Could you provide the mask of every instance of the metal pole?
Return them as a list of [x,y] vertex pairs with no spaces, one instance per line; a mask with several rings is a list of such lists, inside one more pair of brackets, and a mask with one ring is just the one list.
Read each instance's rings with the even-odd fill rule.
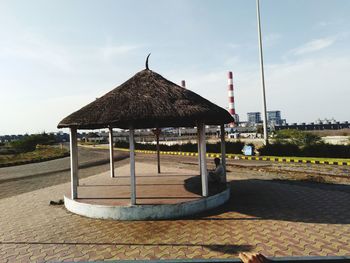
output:
[[260,14],[260,5],[259,0],[256,0],[257,12],[258,35],[259,43],[259,48],[261,75],[262,92],[263,106],[263,121],[264,139],[264,143],[267,144],[268,142],[267,120],[266,102],[265,87],[264,72],[263,59],[262,40],[261,33]]
[[110,159],[110,172],[111,178],[114,178],[115,177],[114,166],[114,158],[113,141],[113,129],[111,126],[109,129],[109,143]]
[[130,158],[130,172],[131,196],[131,205],[135,205],[136,203],[136,187],[135,168],[135,154],[134,135],[134,131],[133,127],[130,127],[129,132],[129,140]]

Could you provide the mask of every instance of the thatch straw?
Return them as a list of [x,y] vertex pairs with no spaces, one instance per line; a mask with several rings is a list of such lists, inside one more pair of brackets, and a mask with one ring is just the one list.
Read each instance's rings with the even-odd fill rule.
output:
[[187,89],[182,88],[174,83],[169,81],[158,74],[148,69],[141,71],[124,83],[118,87],[65,118],[58,124],[58,128],[71,127],[75,127],[81,129],[91,129],[113,127],[128,129],[131,125],[135,128],[174,127],[191,127],[195,126],[200,122],[210,125],[217,125],[234,121],[230,114],[224,109],[214,104],[195,93]]

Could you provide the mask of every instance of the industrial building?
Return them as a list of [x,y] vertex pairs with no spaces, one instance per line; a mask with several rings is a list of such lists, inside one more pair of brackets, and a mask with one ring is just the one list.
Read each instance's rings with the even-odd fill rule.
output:
[[280,125],[282,124],[281,113],[278,109],[277,111],[267,111],[267,121],[268,121],[270,125]]
[[[267,111],[267,119],[268,125],[273,127],[277,125],[281,125],[286,124],[286,120],[281,118],[281,111],[277,110],[273,111]],[[248,112],[247,114],[247,118],[248,122],[250,125],[254,125],[262,123],[261,114],[260,112]]]
[[347,121],[341,123],[341,122],[336,121],[330,122],[332,121],[324,122],[321,121],[316,123],[312,122],[308,124],[304,123],[296,124],[298,123],[286,124],[275,126],[275,130],[291,129],[311,131],[309,130],[334,130],[345,129],[350,128],[350,123]]
[[261,113],[259,112],[248,112],[247,115],[247,120],[249,124],[258,124],[262,122],[261,117]]

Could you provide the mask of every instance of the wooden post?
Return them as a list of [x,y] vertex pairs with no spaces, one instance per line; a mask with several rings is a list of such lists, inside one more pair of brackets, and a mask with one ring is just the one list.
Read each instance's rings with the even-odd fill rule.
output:
[[113,178],[115,177],[114,164],[114,154],[113,145],[114,147],[113,138],[113,128],[111,127],[109,127],[109,145],[110,161],[110,174],[111,178]]
[[77,129],[73,127],[74,128],[70,128],[70,156],[71,176],[71,198],[76,200],[78,196],[77,189],[79,179],[78,178],[78,158],[77,139]]
[[135,152],[134,135],[134,131],[133,127],[130,127],[129,132],[129,142],[130,148],[129,146],[130,152],[130,172],[131,196],[131,205],[135,205],[136,203],[136,188],[135,169]]
[[221,162],[224,169],[224,181],[227,182],[226,171],[226,150],[225,133],[225,129],[224,124],[221,124],[220,127],[221,146]]
[[199,125],[200,129],[200,147],[201,167],[201,172],[202,192],[202,196],[206,197],[209,195],[208,186],[208,180],[206,156],[206,146],[205,129],[205,125],[206,124],[202,123]]
[[157,130],[156,135],[156,144],[157,154],[157,158],[158,174],[162,173],[161,172],[160,167],[160,154],[159,139],[159,133]]

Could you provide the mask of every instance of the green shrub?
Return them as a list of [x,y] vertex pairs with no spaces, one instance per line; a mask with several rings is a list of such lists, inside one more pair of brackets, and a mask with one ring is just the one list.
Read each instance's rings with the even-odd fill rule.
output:
[[123,141],[116,141],[114,144],[115,147],[122,148],[129,148],[129,142]]
[[323,143],[320,144],[312,145],[304,147],[302,151],[302,155],[306,157],[316,157],[335,158],[350,158],[350,146],[348,145],[335,145]]
[[277,143],[284,144],[294,144],[300,147],[305,147],[307,146],[316,144],[321,142],[321,137],[315,134],[305,132],[293,129],[286,129],[284,130],[280,130],[276,132],[275,137],[274,137]]
[[271,156],[300,156],[301,152],[300,148],[296,145],[291,143],[276,143],[272,144],[269,144],[265,145],[259,149],[259,151],[260,155]]
[[35,150],[37,145],[40,144],[45,145],[49,145],[55,143],[55,138],[53,134],[51,135],[44,133],[40,134],[26,135],[19,140],[11,142],[11,146],[15,151],[19,153],[24,152],[28,152],[33,151]]
[[321,143],[322,141],[321,137],[315,134],[309,133],[304,133],[304,137],[303,135],[300,139],[303,147],[307,147]]
[[281,130],[276,132],[275,137],[276,142],[281,143],[286,143],[295,144],[299,146],[305,146],[306,143],[308,145],[316,143],[320,141],[320,137],[316,135],[308,133],[293,129],[290,130]]
[[227,153],[238,154],[242,154],[242,150],[245,144],[243,142],[239,141],[235,142],[226,142],[226,151]]
[[296,144],[276,143],[273,144],[269,144],[262,147],[259,151],[261,155],[270,156],[289,156],[312,157],[335,158],[350,158],[350,145],[335,145],[323,143],[319,143],[302,147],[298,147]]

